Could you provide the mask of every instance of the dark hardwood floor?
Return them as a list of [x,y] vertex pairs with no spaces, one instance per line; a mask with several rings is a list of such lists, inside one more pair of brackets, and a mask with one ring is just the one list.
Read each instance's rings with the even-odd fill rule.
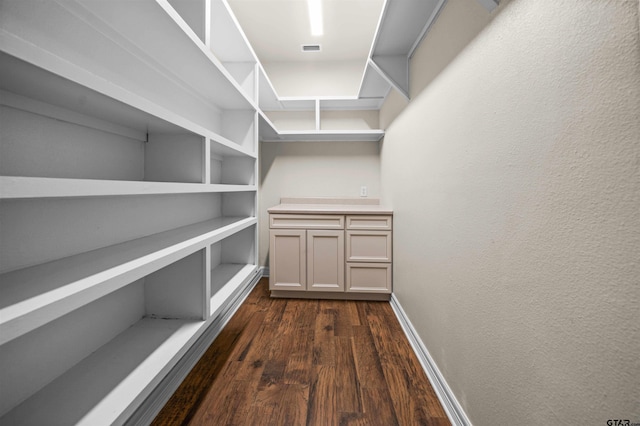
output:
[[262,279],[156,418],[153,425],[429,425],[446,425],[450,424],[388,302],[362,302],[317,300],[271,299],[268,293],[268,279]]

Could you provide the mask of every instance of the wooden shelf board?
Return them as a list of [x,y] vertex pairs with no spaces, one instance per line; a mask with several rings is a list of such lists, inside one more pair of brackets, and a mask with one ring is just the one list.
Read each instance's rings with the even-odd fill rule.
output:
[[38,177],[0,176],[0,199],[58,198],[69,197],[85,197],[108,196],[136,195],[171,194],[233,192],[249,192],[258,190],[255,185],[238,185],[216,184],[162,182],[79,179],[52,178]]
[[212,317],[215,317],[220,309],[225,305],[227,301],[243,283],[257,271],[257,266],[252,264],[235,264],[223,263],[214,268],[211,272],[211,295],[210,313]]
[[65,314],[166,266],[209,245],[257,223],[257,219],[253,217],[223,217],[183,227],[46,263],[10,272],[0,275],[0,344],[7,342]]
[[169,320],[144,318],[129,328],[39,391],[0,419],[0,425],[34,424],[45,425],[88,425],[123,423],[184,354],[191,345],[204,330],[206,322],[194,320]]

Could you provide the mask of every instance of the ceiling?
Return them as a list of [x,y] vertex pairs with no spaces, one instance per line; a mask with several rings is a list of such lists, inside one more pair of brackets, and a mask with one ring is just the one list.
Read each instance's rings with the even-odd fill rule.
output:
[[[277,62],[315,62],[362,61],[363,70],[368,58],[385,0],[322,0],[324,31],[323,36],[312,36],[310,26],[307,0],[227,0],[259,59],[263,64]],[[321,44],[321,52],[302,52],[302,44]]]

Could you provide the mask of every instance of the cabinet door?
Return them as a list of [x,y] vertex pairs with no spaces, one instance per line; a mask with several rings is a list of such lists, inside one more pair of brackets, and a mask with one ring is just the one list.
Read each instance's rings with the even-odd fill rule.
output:
[[344,253],[344,231],[322,230],[307,230],[307,291],[327,291],[344,292],[344,268],[345,264]]
[[270,275],[269,284],[270,290],[275,290],[302,291],[306,290],[306,230],[270,230]]

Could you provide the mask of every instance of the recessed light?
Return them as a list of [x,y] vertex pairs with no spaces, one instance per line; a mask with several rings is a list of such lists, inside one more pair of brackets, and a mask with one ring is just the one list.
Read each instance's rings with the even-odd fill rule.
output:
[[321,0],[308,0],[308,7],[311,30],[311,36],[323,36],[323,24],[322,5]]

